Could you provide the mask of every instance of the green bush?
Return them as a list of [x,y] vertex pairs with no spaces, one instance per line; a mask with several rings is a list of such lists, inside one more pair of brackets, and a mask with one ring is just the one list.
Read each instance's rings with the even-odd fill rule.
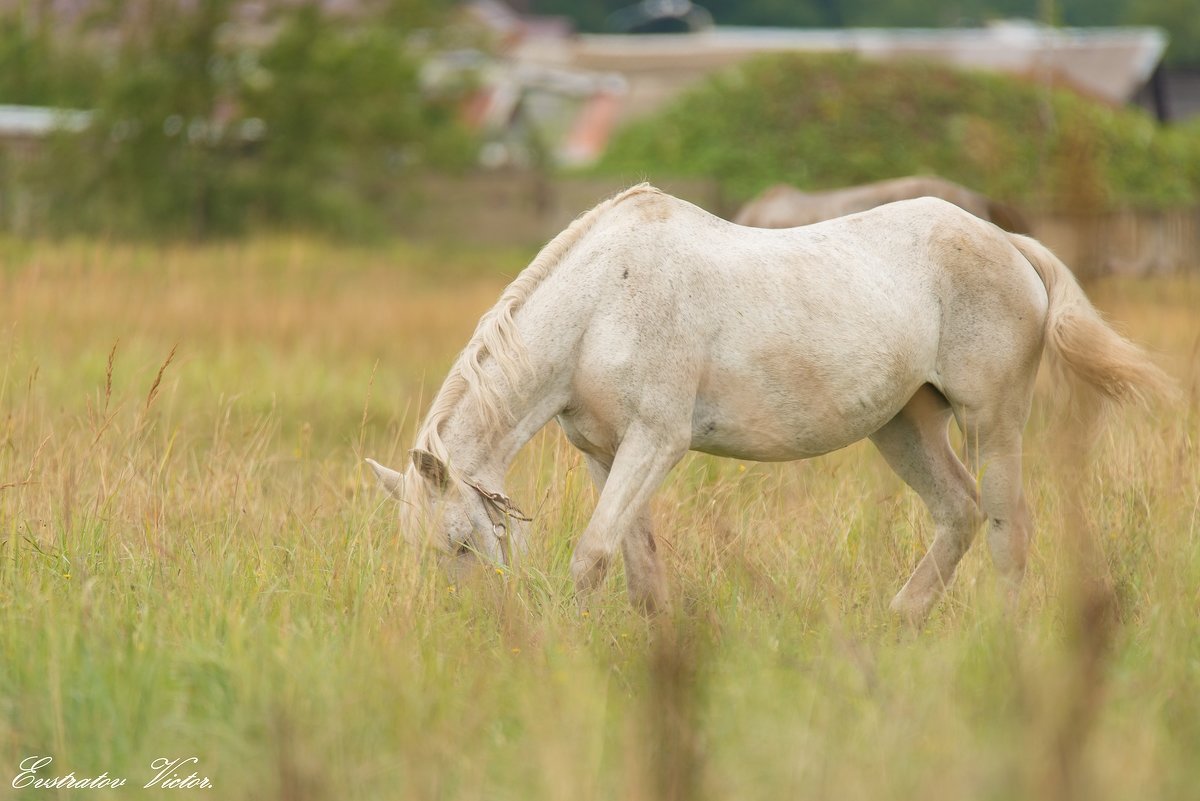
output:
[[[407,200],[406,179],[416,167],[457,167],[473,159],[474,145],[455,119],[453,99],[426,99],[419,86],[417,61],[409,55],[408,30],[386,11],[350,22],[330,19],[317,3],[277,8],[273,36],[258,42],[230,22],[236,5],[228,0],[198,0],[192,4],[150,3],[116,50],[91,51],[94,86],[84,106],[94,111],[92,123],[84,133],[58,135],[34,165],[11,171],[37,198],[33,228],[63,233],[81,232],[174,237],[236,234],[252,227],[323,229],[336,234],[363,236],[386,230],[390,216]],[[26,51],[47,53],[46,75],[59,75],[57,53],[37,38],[21,44],[29,26],[13,25],[0,40],[0,60],[11,50],[13,63],[33,64]],[[33,68],[26,71],[44,87],[29,92],[29,102],[54,102],[50,81]],[[393,7],[412,6],[417,0],[399,0]],[[89,57],[82,47],[73,58]]]
[[787,182],[806,189],[825,189],[920,173],[938,174],[995,197],[1031,206],[1099,209],[1114,205],[1165,206],[1196,202],[1200,186],[1193,167],[1200,158],[1200,141],[1181,132],[1163,130],[1148,116],[1136,110],[1112,108],[1063,89],[1047,89],[1024,80],[978,71],[962,71],[919,61],[873,62],[846,55],[792,55],[761,58],[715,76],[656,115],[636,122],[619,132],[597,170],[632,177],[653,173],[717,178],[734,198],[747,198],[774,182]]

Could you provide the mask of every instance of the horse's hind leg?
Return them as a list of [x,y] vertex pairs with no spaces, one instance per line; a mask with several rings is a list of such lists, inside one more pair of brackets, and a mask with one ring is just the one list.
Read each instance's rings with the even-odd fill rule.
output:
[[[649,613],[664,611],[669,607],[669,598],[666,580],[656,546],[648,508],[643,510],[622,540],[622,550],[625,566],[628,594],[633,605]],[[602,492],[607,481],[611,463],[585,453],[585,461],[598,491]]]
[[930,512],[935,526],[935,538],[930,548],[905,585],[892,601],[891,608],[910,622],[920,622],[952,579],[957,565],[969,547],[981,520],[974,480],[954,453],[947,434],[951,407],[935,388],[925,385],[912,397],[899,414],[870,438],[896,473],[919,494]]
[[979,466],[981,507],[988,523],[987,538],[993,564],[1006,588],[1009,602],[1015,602],[1024,574],[1028,548],[1032,530],[1031,519],[1026,503],[1021,480],[1022,433],[1029,410],[1029,401],[1018,399],[987,414],[964,413],[963,418],[968,443],[976,445],[974,453],[968,452],[970,462]]

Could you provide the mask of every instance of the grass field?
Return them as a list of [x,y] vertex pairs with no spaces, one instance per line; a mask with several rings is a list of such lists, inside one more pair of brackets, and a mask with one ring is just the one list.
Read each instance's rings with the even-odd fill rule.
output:
[[[651,623],[629,611],[618,574],[582,613],[569,588],[569,552],[595,501],[584,468],[555,429],[542,433],[520,457],[507,487],[518,504],[537,511],[534,550],[522,575],[487,574],[455,587],[398,541],[393,510],[362,466],[363,455],[401,466],[417,418],[480,314],[530,255],[399,246],[363,252],[286,239],[235,246],[160,249],[99,244],[0,244],[0,798],[25,796],[11,786],[27,756],[53,756],[40,776],[127,777],[119,790],[41,790],[37,797],[152,798],[199,792],[220,799],[1030,799],[1191,799],[1200,791],[1200,280],[1108,283],[1089,288],[1097,303],[1131,335],[1152,347],[1185,389],[1183,404],[1117,412],[1087,458],[1064,463],[1055,444],[1056,403],[1041,389],[1027,438],[1027,484],[1039,528],[1020,612],[1010,620],[998,600],[982,537],[964,561],[958,581],[922,632],[906,632],[886,610],[932,535],[923,507],[866,444],[803,464],[763,465],[691,456],[672,474],[654,506],[677,609],[673,619]],[[1116,628],[1091,646],[1074,621],[1072,526],[1095,531],[1116,597]],[[156,758],[187,758],[212,790],[144,789]]]

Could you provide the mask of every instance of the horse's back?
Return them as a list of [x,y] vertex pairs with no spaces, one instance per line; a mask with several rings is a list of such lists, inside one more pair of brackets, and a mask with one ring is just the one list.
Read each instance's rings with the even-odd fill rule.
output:
[[592,288],[610,306],[662,304],[667,312],[710,313],[718,320],[740,307],[750,324],[770,320],[789,309],[802,311],[818,325],[835,326],[836,321],[896,317],[911,321],[925,314],[945,315],[945,306],[997,318],[1045,315],[1045,287],[1005,232],[945,200],[932,197],[904,200],[804,227],[784,229],[754,229],[735,225],[670,195],[651,195],[629,199],[581,256],[581,268],[603,272],[605,278]]

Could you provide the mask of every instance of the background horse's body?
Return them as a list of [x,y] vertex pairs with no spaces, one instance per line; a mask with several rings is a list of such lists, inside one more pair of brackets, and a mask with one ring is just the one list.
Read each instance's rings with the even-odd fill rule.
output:
[[[813,457],[870,436],[891,465],[924,499],[938,528],[934,544],[893,605],[911,618],[923,616],[949,578],[983,517],[990,519],[989,542],[999,572],[1015,586],[1023,571],[1029,530],[1020,483],[1021,435],[1044,342],[1100,390],[1116,397],[1161,379],[1135,349],[1102,324],[1065,267],[1034,241],[1009,235],[939,199],[907,201],[805,228],[771,231],[743,228],[645,186],[628,190],[585,215],[547,247],[485,317],[442,389],[417,439],[415,468],[404,475],[380,472],[398,494],[436,508],[446,548],[466,542],[496,557],[500,506],[462,487],[498,487],[518,449],[553,416],[584,455],[603,493],[577,548],[571,569],[581,590],[599,581],[617,548],[623,548],[632,597],[649,607],[665,603],[665,585],[650,530],[647,502],[668,471],[690,449],[760,461]],[[947,424],[952,413],[977,446],[965,467],[950,448]],[[419,526],[420,505],[410,505],[406,530]],[[972,476],[986,463],[978,490]]]
[[952,203],[978,217],[994,223],[1010,232],[1025,233],[1030,227],[1021,213],[1014,208],[960,185],[936,176],[919,175],[885,180],[866,184],[821,191],[807,192],[786,184],[771,186],[749,201],[740,209],[734,221],[742,225],[765,228],[785,228],[811,224],[867,210],[900,200],[924,197],[937,197]]

